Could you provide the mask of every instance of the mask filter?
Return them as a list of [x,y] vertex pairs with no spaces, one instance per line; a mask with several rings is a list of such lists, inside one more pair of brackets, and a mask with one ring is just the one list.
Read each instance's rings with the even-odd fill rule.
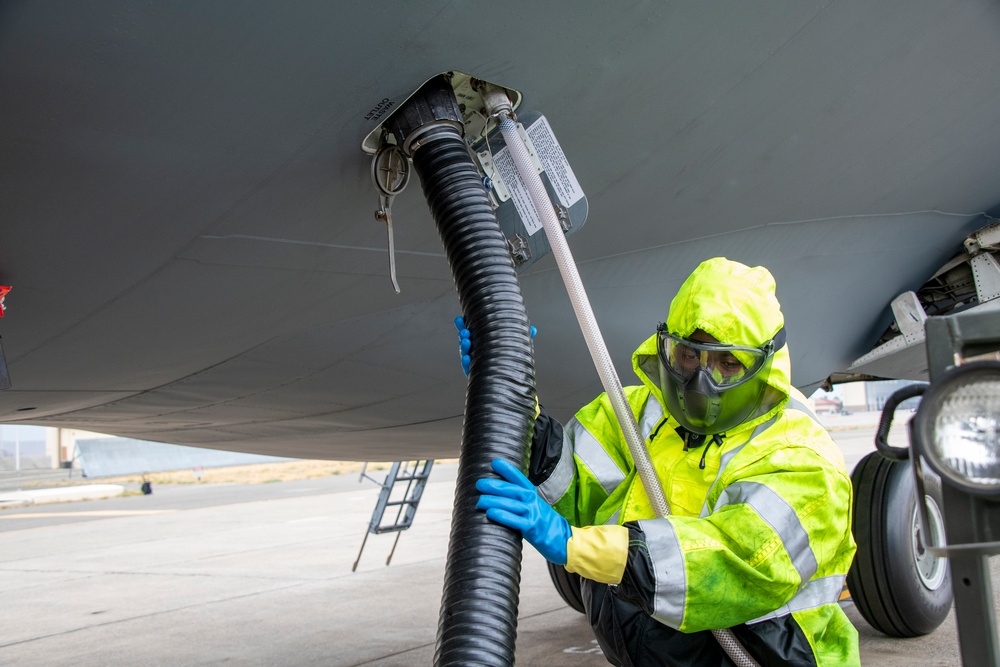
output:
[[[682,411],[693,425],[699,426],[703,429],[708,429],[717,421],[721,408],[720,394],[712,387],[707,371],[700,368],[684,385],[679,397],[682,405]],[[707,430],[701,431],[691,428],[695,432],[707,433]]]

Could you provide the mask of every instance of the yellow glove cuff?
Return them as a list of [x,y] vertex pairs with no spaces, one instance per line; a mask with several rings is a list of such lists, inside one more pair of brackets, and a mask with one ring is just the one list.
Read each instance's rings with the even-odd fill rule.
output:
[[566,569],[585,578],[605,584],[619,584],[623,575],[628,555],[628,529],[621,525],[602,525],[579,528],[572,527],[572,535],[567,544],[567,560]]

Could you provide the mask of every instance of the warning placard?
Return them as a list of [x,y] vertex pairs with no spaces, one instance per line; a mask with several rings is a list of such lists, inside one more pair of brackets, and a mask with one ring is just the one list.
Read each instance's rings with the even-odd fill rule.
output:
[[[568,208],[583,198],[584,194],[574,174],[545,117],[541,116],[525,130],[529,138],[562,206]],[[498,173],[505,183],[518,212],[529,235],[533,235],[542,228],[542,224],[533,207],[527,190],[516,169],[508,149],[505,147],[494,156],[494,163]]]
[[572,170],[545,117],[542,116],[529,127],[526,131],[536,150],[539,158],[563,206],[568,208],[585,196]]

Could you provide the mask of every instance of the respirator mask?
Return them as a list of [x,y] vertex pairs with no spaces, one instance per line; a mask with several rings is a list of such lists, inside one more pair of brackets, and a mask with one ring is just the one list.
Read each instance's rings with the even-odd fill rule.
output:
[[684,428],[695,433],[706,434],[724,433],[750,418],[760,405],[765,393],[774,353],[786,344],[784,327],[770,340],[760,347],[701,342],[679,337],[667,331],[664,323],[657,327],[657,348],[660,371],[660,386],[666,407]]

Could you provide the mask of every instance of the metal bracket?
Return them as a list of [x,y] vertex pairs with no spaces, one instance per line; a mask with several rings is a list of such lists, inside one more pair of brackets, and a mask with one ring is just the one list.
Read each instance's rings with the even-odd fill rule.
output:
[[569,214],[569,210],[565,207],[561,205],[556,205],[555,208],[556,214],[562,229],[564,233],[568,233],[573,229],[572,221]]
[[1000,265],[993,253],[1000,250],[1000,222],[995,222],[978,230],[965,239],[964,245],[970,257],[969,261],[975,282],[978,301],[981,304],[994,299],[1000,296]]
[[1000,265],[994,255],[988,252],[984,252],[975,256],[970,260],[970,264],[974,278],[978,300],[980,304],[993,300],[1000,296]]
[[516,267],[530,261],[532,255],[526,239],[517,233],[513,239],[507,239],[508,249]]
[[922,342],[925,337],[924,329],[927,316],[915,292],[907,291],[896,297],[891,303],[891,307],[896,324],[906,343],[911,344]]
[[965,239],[964,245],[968,253],[973,256],[983,252],[1000,249],[1000,221],[994,221],[993,223],[978,230]]
[[483,171],[487,178],[488,182],[484,182],[484,186],[488,190],[492,190],[491,194],[495,193],[496,198],[501,202],[509,201],[511,195],[502,177],[499,176],[491,152],[487,150],[481,150],[476,152],[476,156],[479,161]]

